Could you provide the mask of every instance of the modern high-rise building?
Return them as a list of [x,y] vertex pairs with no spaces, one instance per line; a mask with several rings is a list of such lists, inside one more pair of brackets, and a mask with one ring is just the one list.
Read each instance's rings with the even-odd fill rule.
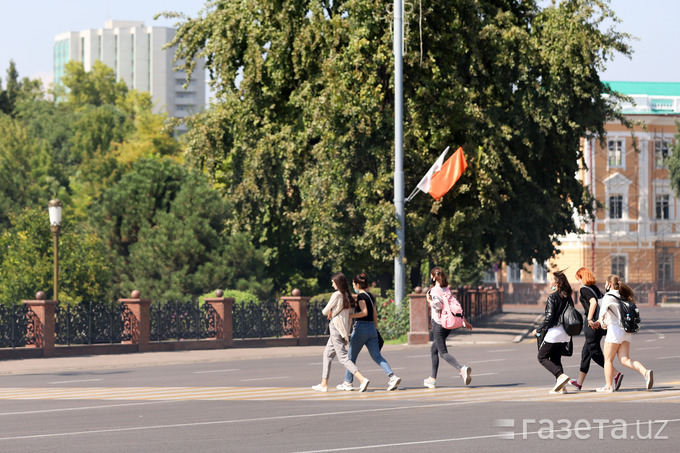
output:
[[170,116],[182,118],[202,110],[205,105],[205,73],[200,61],[188,87],[184,89],[185,77],[184,71],[174,71],[172,61],[175,49],[162,49],[174,36],[175,28],[146,26],[140,21],[117,21],[107,20],[104,28],[62,33],[55,36],[54,57],[54,84],[58,84],[63,75],[66,63],[71,60],[82,62],[86,71],[90,71],[95,61],[100,61],[113,69],[117,81],[123,80],[129,88],[151,93],[156,111],[167,111]]

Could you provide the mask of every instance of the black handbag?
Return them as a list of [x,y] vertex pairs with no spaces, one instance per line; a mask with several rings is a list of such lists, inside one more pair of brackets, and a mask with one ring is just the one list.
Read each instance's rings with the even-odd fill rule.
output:
[[382,349],[384,344],[384,340],[382,336],[378,330],[378,337],[379,347],[380,351]]

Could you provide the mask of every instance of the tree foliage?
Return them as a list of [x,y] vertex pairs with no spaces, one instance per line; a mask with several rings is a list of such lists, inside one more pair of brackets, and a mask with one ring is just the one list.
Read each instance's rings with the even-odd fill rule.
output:
[[[50,300],[53,296],[53,262],[54,258],[53,237],[43,209],[30,208],[11,216],[12,226],[0,236],[0,303],[8,304],[17,303],[23,299],[33,299],[37,291],[44,290]],[[73,228],[73,224],[67,220],[62,225],[59,237],[59,301],[67,303],[103,300],[110,296],[111,266],[111,259],[103,241],[93,231],[80,231]]]
[[[274,274],[285,277],[313,264],[317,271],[345,268],[387,272],[395,255],[392,173],[394,98],[391,16],[379,0],[252,0],[210,1],[198,18],[183,18],[173,43],[188,75],[198,56],[205,56],[216,101],[208,111],[190,120],[189,153],[196,164],[207,170],[233,203],[237,214],[231,223],[236,230],[252,232],[257,243],[267,248]],[[572,213],[588,216],[592,205],[588,194],[575,177],[582,156],[579,138],[602,134],[606,118],[618,117],[611,104],[603,100],[603,92],[616,97],[599,79],[598,73],[615,52],[629,55],[628,36],[604,25],[618,22],[605,0],[563,0],[541,8],[533,1],[503,0],[438,0],[405,14],[406,38],[404,64],[404,136],[406,188],[413,188],[445,146],[463,146],[470,166],[454,189],[439,203],[422,194],[407,206],[407,261],[418,269],[421,260],[446,264],[455,282],[471,282],[495,258],[518,262],[546,259],[555,252],[554,236],[576,230]]]
[[194,171],[190,171],[168,159],[142,159],[134,164],[132,170],[104,192],[97,223],[110,248],[120,257],[114,282],[120,293],[128,293],[135,288],[143,291],[144,297],[175,299],[201,295],[211,288],[249,289],[266,298],[272,289],[271,281],[262,277],[266,274],[261,253],[256,250],[250,238],[243,233],[231,234],[225,221],[231,217],[231,207],[220,194],[212,189],[204,176]]

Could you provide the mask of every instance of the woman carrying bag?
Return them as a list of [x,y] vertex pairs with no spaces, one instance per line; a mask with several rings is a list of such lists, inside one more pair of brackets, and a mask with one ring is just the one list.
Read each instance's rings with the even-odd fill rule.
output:
[[323,314],[332,318],[329,324],[330,333],[328,341],[323,354],[322,382],[311,387],[314,391],[328,392],[328,382],[332,361],[335,355],[348,371],[359,379],[360,385],[359,391],[363,392],[368,388],[369,380],[362,375],[354,363],[348,357],[347,345],[349,341],[349,320],[351,301],[348,285],[345,275],[341,273],[337,273],[332,276],[332,285],[335,290],[326,306],[322,310]]
[[[368,290],[368,278],[364,272],[354,277],[353,282],[353,290],[357,293],[358,311],[348,316],[355,319],[354,328],[351,335],[349,349],[349,359],[356,364],[357,357],[365,344],[374,362],[382,368],[389,378],[387,387],[387,391],[396,390],[401,380],[393,372],[388,363],[381,354],[379,342],[377,309],[374,296]],[[352,391],[353,375],[348,368],[345,375],[345,381],[337,386],[337,390]]]
[[539,343],[538,362],[556,377],[556,381],[549,394],[566,393],[565,385],[569,380],[569,376],[564,374],[561,359],[568,347],[571,340],[561,323],[561,316],[567,306],[571,301],[571,287],[563,272],[557,271],[550,275],[550,285],[553,292],[549,295],[546,304],[544,321],[529,335],[536,336]]

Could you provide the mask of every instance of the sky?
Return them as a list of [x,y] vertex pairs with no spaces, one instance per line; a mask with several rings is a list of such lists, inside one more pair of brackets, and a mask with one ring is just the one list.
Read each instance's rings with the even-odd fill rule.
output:
[[[147,26],[174,26],[175,20],[153,20],[154,14],[163,11],[178,11],[195,18],[204,5],[205,0],[0,0],[0,76],[4,82],[10,59],[15,61],[20,77],[41,78],[46,84],[52,81],[53,50],[54,36],[63,32],[102,28],[106,20],[143,20]],[[680,15],[680,0],[611,0],[611,7],[623,22],[618,26],[620,31],[629,33],[640,39],[631,42],[635,51],[631,60],[618,54],[601,75],[602,79],[608,81],[645,81],[680,82],[680,59],[676,55],[676,43],[680,42],[680,29],[677,25]]]

